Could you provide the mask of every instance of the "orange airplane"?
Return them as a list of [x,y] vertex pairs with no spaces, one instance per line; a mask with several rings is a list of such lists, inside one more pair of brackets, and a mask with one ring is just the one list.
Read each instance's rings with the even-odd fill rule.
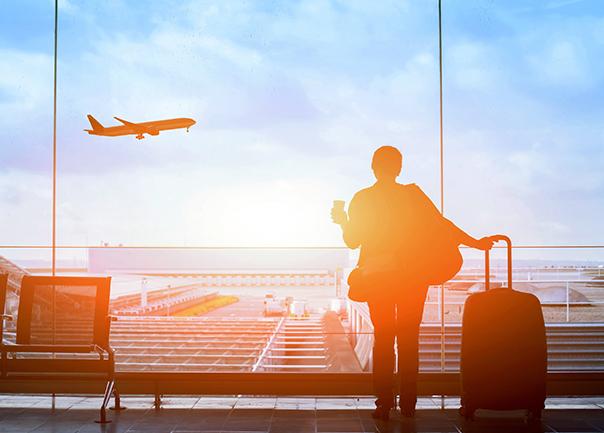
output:
[[115,117],[113,117],[124,125],[119,126],[105,127],[92,116],[88,113],[87,117],[91,125],[92,129],[83,129],[91,135],[108,136],[119,136],[135,134],[137,139],[142,139],[146,137],[142,134],[159,135],[160,131],[184,128],[188,131],[190,127],[197,122],[189,118],[180,118],[134,123]]

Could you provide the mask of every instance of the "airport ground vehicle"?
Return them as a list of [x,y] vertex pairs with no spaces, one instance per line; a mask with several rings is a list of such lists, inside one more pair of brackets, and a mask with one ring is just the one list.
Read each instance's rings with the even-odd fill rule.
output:
[[273,293],[269,293],[265,295],[264,302],[264,310],[263,312],[264,316],[282,316],[287,310],[284,302],[276,298]]

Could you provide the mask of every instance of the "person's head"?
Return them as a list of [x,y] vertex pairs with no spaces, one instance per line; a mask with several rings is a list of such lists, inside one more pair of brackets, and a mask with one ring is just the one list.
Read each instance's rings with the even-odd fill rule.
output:
[[401,171],[402,167],[402,154],[398,149],[392,146],[382,146],[374,152],[371,166],[375,176],[378,181],[394,181]]

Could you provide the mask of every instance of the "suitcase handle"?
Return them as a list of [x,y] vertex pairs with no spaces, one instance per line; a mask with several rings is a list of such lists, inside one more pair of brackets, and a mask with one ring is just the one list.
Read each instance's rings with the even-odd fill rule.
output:
[[[490,237],[494,242],[502,241],[506,242],[507,246],[507,274],[508,288],[512,288],[512,244],[511,240],[508,236],[504,235],[495,235]],[[485,254],[485,290],[490,290],[490,251],[486,249]]]

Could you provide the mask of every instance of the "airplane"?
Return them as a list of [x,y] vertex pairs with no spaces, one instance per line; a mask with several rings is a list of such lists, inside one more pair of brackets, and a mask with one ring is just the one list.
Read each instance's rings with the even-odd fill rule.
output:
[[89,113],[87,117],[91,125],[92,129],[83,129],[91,135],[108,136],[119,136],[135,134],[137,139],[144,139],[146,134],[157,136],[163,130],[186,128],[187,132],[192,125],[196,124],[195,120],[188,118],[179,118],[145,122],[137,123],[130,122],[117,117],[113,117],[124,125],[119,126],[105,127],[91,115]]

